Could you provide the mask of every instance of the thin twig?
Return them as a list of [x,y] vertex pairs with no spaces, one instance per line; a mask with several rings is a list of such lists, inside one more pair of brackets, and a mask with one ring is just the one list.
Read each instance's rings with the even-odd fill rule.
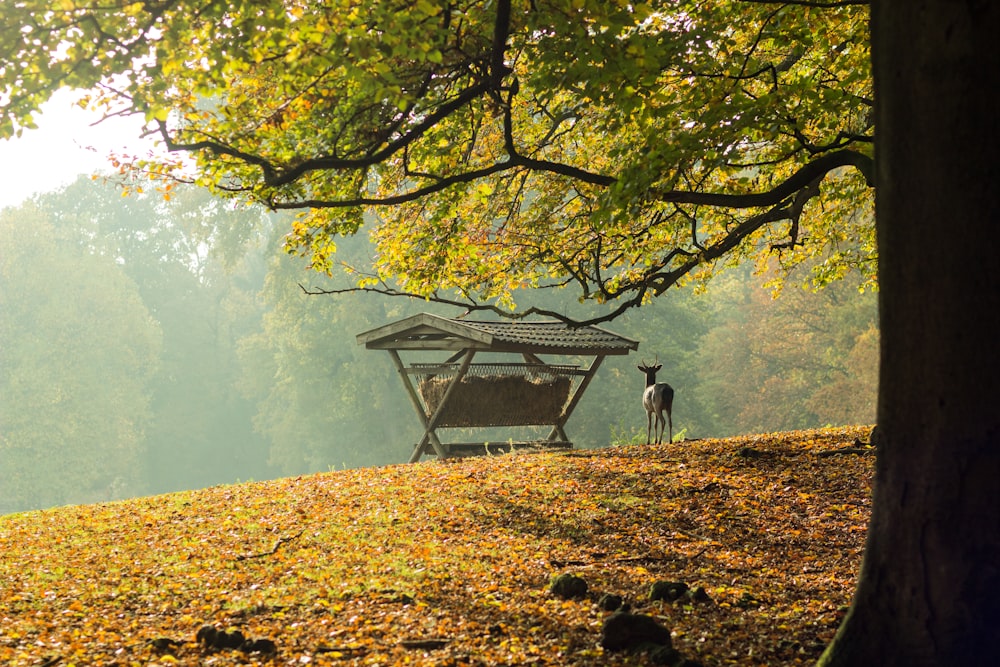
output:
[[860,447],[847,447],[836,449],[816,452],[816,455],[820,457],[828,457],[838,455],[857,455],[874,454],[876,450],[874,447],[866,446]]
[[449,639],[441,638],[426,638],[422,639],[404,640],[400,642],[401,646],[408,649],[433,650],[440,649],[447,645],[450,641]]
[[244,554],[236,556],[236,560],[240,561],[269,556],[275,554],[282,545],[295,539],[302,535],[304,529],[295,534],[290,536],[279,538],[275,543],[271,550],[264,552],[249,554]]
[[337,653],[352,654],[352,657],[358,657],[367,653],[368,648],[362,647],[358,647],[344,646],[340,647],[322,646],[318,646],[315,650],[316,654]]

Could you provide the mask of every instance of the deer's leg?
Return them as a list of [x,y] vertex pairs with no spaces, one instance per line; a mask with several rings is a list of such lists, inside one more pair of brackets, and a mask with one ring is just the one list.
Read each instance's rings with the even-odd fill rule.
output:
[[651,443],[651,432],[653,425],[653,414],[651,411],[647,411],[647,445]]
[[669,430],[670,438],[669,442],[672,443],[672,404],[674,396],[673,388],[671,388],[667,399],[664,406],[666,410],[667,417],[669,424]]

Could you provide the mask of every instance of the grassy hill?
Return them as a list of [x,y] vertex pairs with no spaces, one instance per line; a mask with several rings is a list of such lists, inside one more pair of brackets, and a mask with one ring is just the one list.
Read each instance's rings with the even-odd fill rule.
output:
[[[344,471],[87,506],[78,506],[0,517],[0,665],[56,665],[628,665],[651,664],[649,655],[605,652],[598,644],[606,612],[596,603],[604,593],[622,595],[635,611],[650,615],[672,631],[674,648],[704,665],[787,665],[812,663],[831,638],[848,604],[859,565],[869,508],[873,455],[824,455],[868,436],[869,428],[856,427],[551,454],[523,454]],[[565,600],[548,592],[549,578],[570,571],[588,582],[587,597]],[[672,602],[647,600],[655,581],[683,582],[706,593]],[[218,648],[237,631],[258,641],[255,652]],[[195,641],[205,625],[224,633],[222,639]]]

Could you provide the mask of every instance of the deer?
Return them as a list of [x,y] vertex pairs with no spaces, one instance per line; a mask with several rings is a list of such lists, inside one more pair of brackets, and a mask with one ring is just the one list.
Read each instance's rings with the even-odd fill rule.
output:
[[[675,390],[667,383],[657,383],[656,374],[663,366],[653,361],[657,365],[650,366],[644,361],[637,368],[644,373],[646,378],[646,383],[642,401],[647,415],[647,445],[652,443],[651,432],[657,435],[655,444],[661,444],[664,425],[669,424],[669,437],[668,442],[672,442],[672,404]],[[665,411],[666,419],[662,416]]]

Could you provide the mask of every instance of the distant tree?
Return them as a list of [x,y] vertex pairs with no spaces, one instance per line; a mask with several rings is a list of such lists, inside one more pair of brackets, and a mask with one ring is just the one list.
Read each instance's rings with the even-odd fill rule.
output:
[[263,279],[264,263],[259,246],[269,227],[260,210],[236,210],[204,191],[188,187],[172,188],[166,200],[160,193],[136,192],[123,198],[116,184],[83,177],[66,189],[38,197],[38,203],[59,228],[77,230],[92,252],[112,260],[131,278],[141,298],[161,330],[163,343],[157,370],[149,385],[151,415],[144,432],[145,453],[141,462],[150,491],[160,492],[270,476],[262,441],[250,428],[251,405],[241,397],[237,387],[240,370],[236,350],[237,339],[256,329],[262,312],[254,297]]
[[694,388],[715,417],[713,434],[726,434],[796,429],[831,424],[869,424],[875,422],[875,400],[877,395],[878,339],[875,293],[858,294],[856,280],[848,278],[817,292],[787,286],[779,299],[757,279],[743,272],[718,279],[712,287],[715,316],[711,330],[700,343],[700,384]]
[[871,325],[856,336],[845,357],[840,368],[834,371],[828,382],[812,394],[807,401],[808,408],[816,414],[820,423],[829,424],[867,424],[875,422],[878,388],[879,332],[875,326]]
[[[403,462],[410,455],[405,443],[419,439],[418,423],[388,357],[380,358],[356,344],[356,334],[383,324],[393,316],[378,299],[317,300],[304,292],[301,285],[303,261],[278,255],[272,259],[261,296],[265,310],[261,330],[238,341],[243,373],[240,383],[241,391],[257,407],[253,422],[257,431],[269,442],[269,462],[286,475],[325,469]],[[363,251],[362,239],[349,240],[346,250]]]
[[87,251],[87,239],[56,224],[32,203],[0,212],[0,369],[0,476],[4,481],[0,498],[4,510],[36,508],[60,504],[99,501],[146,491],[140,471],[145,451],[145,431],[150,422],[150,382],[157,371],[162,332],[140,299],[136,285],[111,258]]

